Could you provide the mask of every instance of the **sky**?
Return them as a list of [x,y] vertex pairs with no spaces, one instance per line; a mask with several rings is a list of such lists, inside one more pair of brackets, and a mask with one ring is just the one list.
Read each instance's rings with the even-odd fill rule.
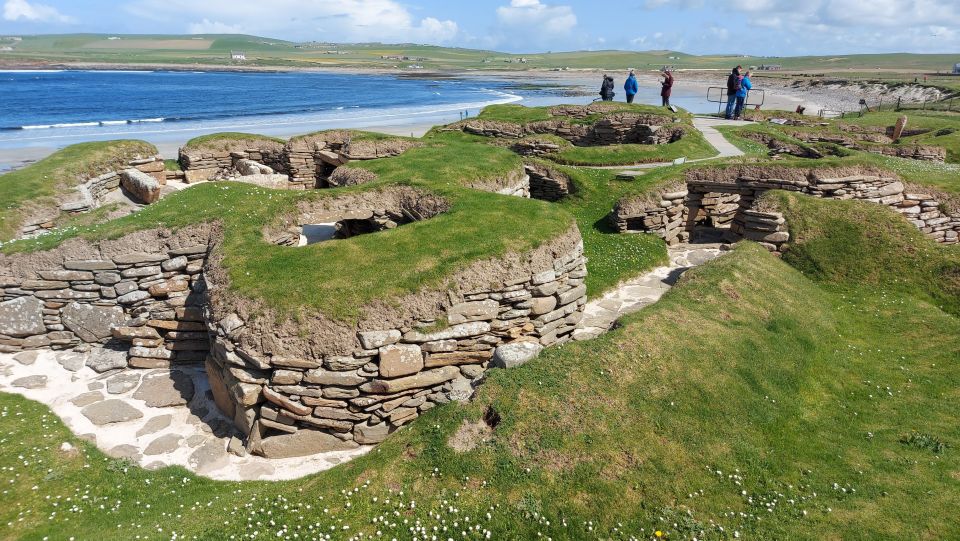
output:
[[695,54],[748,54],[762,56],[784,56],[900,52],[931,53],[960,53],[960,0],[619,0],[600,2],[591,0],[80,0],[1,0],[0,34],[79,33],[143,33],[166,34],[241,33],[294,41],[421,43],[523,53],[553,51],[616,49],[629,50],[672,50]]

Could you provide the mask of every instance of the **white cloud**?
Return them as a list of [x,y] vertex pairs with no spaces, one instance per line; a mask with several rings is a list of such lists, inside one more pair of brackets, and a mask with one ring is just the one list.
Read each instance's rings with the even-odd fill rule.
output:
[[65,23],[72,23],[76,21],[72,17],[61,14],[56,8],[42,4],[36,3],[31,4],[25,0],[7,0],[4,5],[3,12],[3,18],[8,21],[48,22]]
[[[799,3],[794,0],[718,0],[712,5],[698,0],[645,0],[647,9],[712,7],[730,21],[741,19],[748,28],[740,32],[730,32],[729,42],[714,34],[713,50],[723,47],[735,47],[744,52],[763,54],[765,49],[776,54],[789,53],[864,52],[910,51],[925,52],[956,50],[960,45],[955,31],[938,32],[937,28],[955,28],[960,26],[960,11],[955,0],[809,0]],[[789,43],[790,51],[782,50]]]
[[231,25],[223,23],[219,21],[214,21],[204,18],[201,22],[189,24],[189,34],[241,34],[245,33],[244,29],[238,25]]
[[530,33],[544,35],[568,34],[577,24],[577,18],[570,6],[552,6],[542,3],[538,0],[511,0],[510,5],[498,7],[496,12],[498,21],[501,25],[513,28],[521,28]]
[[134,0],[125,6],[126,11],[139,17],[170,22],[172,12],[179,20],[198,21],[188,25],[189,30],[196,33],[245,33],[297,40],[356,42],[378,41],[383,42],[406,42],[443,43],[453,40],[459,33],[457,22],[429,17],[418,20],[396,0],[273,0],[267,2],[256,0]]
[[496,10],[496,25],[487,39],[493,47],[505,47],[512,50],[533,51],[547,50],[556,47],[569,50],[592,42],[586,34],[573,35],[578,23],[578,19],[572,7],[565,5],[553,5],[544,3],[539,0],[511,0],[509,5],[500,6]]

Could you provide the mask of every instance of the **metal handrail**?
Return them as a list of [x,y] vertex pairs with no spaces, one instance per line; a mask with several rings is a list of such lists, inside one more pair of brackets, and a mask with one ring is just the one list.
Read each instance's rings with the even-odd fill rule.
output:
[[[718,103],[718,113],[723,112],[723,108],[727,101],[727,87],[712,86],[707,88],[707,101],[713,103]],[[744,106],[745,107],[751,106],[752,107],[762,106],[765,102],[765,89],[753,88],[748,93]],[[757,96],[759,96],[759,101],[755,101]]]

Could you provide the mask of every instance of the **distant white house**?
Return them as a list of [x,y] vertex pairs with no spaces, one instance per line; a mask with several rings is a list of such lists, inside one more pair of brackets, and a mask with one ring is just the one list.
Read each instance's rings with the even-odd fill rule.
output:
[[112,41],[116,41],[121,39],[120,37],[114,36],[110,36],[112,37],[108,37],[107,40]]
[[953,72],[954,75],[960,75],[960,63],[956,63],[954,67]]
[[246,59],[245,53],[241,51],[231,51],[231,60],[236,61],[245,61]]

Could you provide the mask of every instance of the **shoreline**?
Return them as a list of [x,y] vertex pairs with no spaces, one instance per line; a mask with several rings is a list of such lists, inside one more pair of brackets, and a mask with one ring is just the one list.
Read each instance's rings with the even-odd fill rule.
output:
[[[538,105],[537,101],[564,103],[586,103],[591,100],[603,74],[611,72],[617,79],[617,87],[621,86],[627,70],[618,73],[611,70],[582,69],[561,71],[532,70],[520,71],[493,70],[489,71],[439,72],[441,76],[473,81],[493,78],[519,85],[540,85],[544,87],[560,87],[564,92],[563,96],[526,99],[518,103]],[[458,112],[449,111],[422,118],[406,117],[392,119],[384,118],[361,122],[344,121],[334,125],[321,124],[319,129],[353,128],[395,135],[419,137],[435,126],[459,120]],[[79,141],[65,140],[59,142],[53,137],[49,142],[25,142],[20,146],[0,147],[0,174],[21,168],[47,156],[61,148]],[[725,78],[724,74],[714,71],[698,71],[677,71],[677,85],[674,96],[678,106],[697,103],[703,109],[708,87],[720,85]],[[767,90],[764,109],[792,111],[802,103],[812,115],[825,106],[814,96],[805,95],[788,88],[774,87]],[[143,139],[154,144],[165,159],[177,159],[179,147],[201,132],[158,131],[146,136],[119,137]],[[641,85],[642,98],[651,103],[658,94],[658,72],[637,71],[637,75]],[[369,70],[324,68],[292,71],[331,72],[346,74],[414,75],[402,70]],[[287,127],[268,130],[262,134],[285,138],[314,131],[313,126],[294,124]],[[416,72],[417,77],[431,78],[437,76],[438,72]],[[83,63],[83,68],[73,64],[72,69],[90,69],[92,65]],[[128,71],[143,71],[144,65],[135,70],[127,64]],[[257,71],[268,73],[281,71],[270,69]],[[622,93],[617,93],[617,101],[623,101]],[[241,129],[213,131],[245,131]],[[96,64],[105,70],[108,65]],[[638,94],[638,103],[644,103]]]

